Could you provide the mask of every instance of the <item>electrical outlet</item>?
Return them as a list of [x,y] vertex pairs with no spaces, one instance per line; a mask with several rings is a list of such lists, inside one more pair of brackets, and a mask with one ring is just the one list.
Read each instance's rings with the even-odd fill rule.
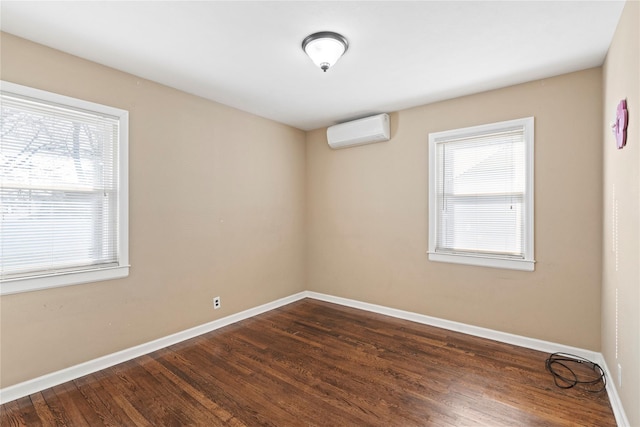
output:
[[213,305],[214,309],[219,309],[221,306],[221,300],[219,296],[213,298]]
[[622,377],[622,369],[621,364],[618,363],[618,387],[621,387]]

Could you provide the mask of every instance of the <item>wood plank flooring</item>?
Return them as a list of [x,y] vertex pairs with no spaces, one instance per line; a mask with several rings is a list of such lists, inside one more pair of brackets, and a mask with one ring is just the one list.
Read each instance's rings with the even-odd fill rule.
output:
[[606,393],[593,394],[579,389],[562,390],[554,385],[553,378],[544,368],[548,354],[315,300],[305,299],[179,344],[3,405],[0,410],[0,426],[417,426],[615,426],[615,421]]

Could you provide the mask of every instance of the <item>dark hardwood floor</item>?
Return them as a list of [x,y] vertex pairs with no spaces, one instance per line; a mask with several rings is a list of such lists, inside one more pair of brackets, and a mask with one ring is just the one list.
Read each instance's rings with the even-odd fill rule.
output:
[[616,426],[606,392],[594,394],[577,388],[566,390],[555,387],[552,376],[544,369],[548,354],[315,300],[306,299],[130,361],[3,405],[0,411],[0,426],[188,426],[576,426]]

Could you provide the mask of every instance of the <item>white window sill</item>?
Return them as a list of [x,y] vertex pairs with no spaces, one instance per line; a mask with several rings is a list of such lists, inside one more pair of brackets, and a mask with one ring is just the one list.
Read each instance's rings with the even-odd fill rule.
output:
[[9,279],[2,281],[0,285],[0,295],[5,295],[46,289],[94,282],[122,278],[129,276],[129,266],[116,267],[77,272],[73,272],[54,275],[36,277]]
[[535,260],[522,260],[499,258],[453,254],[446,254],[429,252],[429,260],[431,261],[452,263],[479,266],[494,268],[508,269],[526,271],[535,271]]

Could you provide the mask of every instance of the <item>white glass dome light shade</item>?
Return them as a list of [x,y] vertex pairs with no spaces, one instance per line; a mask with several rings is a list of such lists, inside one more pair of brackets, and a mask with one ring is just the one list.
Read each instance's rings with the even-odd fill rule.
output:
[[325,72],[336,63],[339,58],[345,53],[348,47],[348,42],[344,37],[336,33],[330,32],[319,32],[306,37],[302,43],[302,48],[315,64]]

